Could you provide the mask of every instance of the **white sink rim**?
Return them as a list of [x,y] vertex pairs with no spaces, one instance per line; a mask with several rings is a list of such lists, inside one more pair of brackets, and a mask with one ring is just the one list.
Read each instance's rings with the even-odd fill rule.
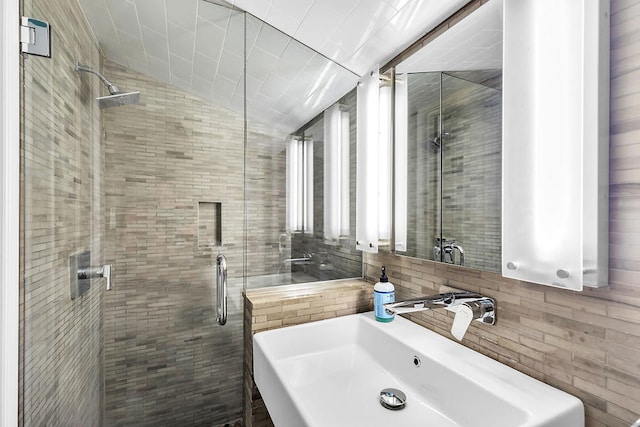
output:
[[[333,331],[338,334],[345,333],[344,339],[349,339],[350,328],[358,327],[375,328],[375,334],[380,334],[380,339],[397,341],[398,345],[407,346],[426,361],[440,364],[451,370],[451,374],[458,374],[475,387],[479,387],[494,395],[488,396],[503,400],[508,397],[508,404],[527,414],[524,421],[519,420],[518,426],[584,426],[584,410],[582,402],[577,398],[546,384],[399,316],[391,323],[375,322],[372,312],[368,312],[261,332],[254,335],[254,378],[269,411],[278,427],[287,425],[308,426],[320,425],[313,420],[318,417],[308,411],[309,406],[300,401],[294,382],[291,370],[285,368],[290,359],[304,357],[320,351],[330,351],[323,347],[322,331]],[[358,345],[370,346],[375,344],[365,342]]]

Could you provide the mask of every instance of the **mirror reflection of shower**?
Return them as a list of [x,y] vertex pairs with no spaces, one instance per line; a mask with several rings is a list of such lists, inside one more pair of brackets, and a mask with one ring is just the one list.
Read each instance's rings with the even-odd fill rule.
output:
[[433,122],[431,128],[434,132],[433,131],[433,136],[428,138],[428,142],[430,142],[435,150],[437,150],[441,147],[441,143],[449,137],[449,132],[442,133],[440,129],[441,128],[440,119],[440,114],[434,114],[432,118]]
[[133,104],[138,104],[140,99],[140,91],[123,92],[119,88],[104,77],[101,73],[89,66],[80,64],[80,62],[76,60],[75,67],[75,72],[88,72],[94,74],[100,78],[100,79],[107,88],[109,92],[109,95],[96,98],[101,109]]

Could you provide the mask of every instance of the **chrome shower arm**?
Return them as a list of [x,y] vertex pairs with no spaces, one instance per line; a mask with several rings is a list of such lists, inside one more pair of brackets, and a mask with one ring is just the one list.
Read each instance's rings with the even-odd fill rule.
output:
[[100,78],[100,79],[107,88],[110,94],[112,95],[120,93],[120,89],[107,80],[102,74],[91,67],[84,65],[80,64],[79,61],[76,61],[75,66],[75,72],[88,72],[94,74]]

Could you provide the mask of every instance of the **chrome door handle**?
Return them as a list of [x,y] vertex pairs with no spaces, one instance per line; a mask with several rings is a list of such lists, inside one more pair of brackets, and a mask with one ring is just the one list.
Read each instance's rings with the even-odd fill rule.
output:
[[226,257],[221,254],[217,256],[216,263],[216,267],[217,275],[216,284],[217,292],[216,290],[217,310],[217,322],[221,325],[225,325],[227,320],[227,268]]

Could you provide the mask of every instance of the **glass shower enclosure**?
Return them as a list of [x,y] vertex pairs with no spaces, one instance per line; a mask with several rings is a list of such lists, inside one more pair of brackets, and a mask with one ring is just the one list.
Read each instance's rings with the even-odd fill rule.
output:
[[[291,135],[310,133],[322,149],[320,128],[307,123],[353,87],[358,77],[252,16],[219,1],[190,0],[176,9],[183,14],[166,17],[170,31],[185,30],[183,22],[195,22],[193,52],[168,42],[168,53],[141,50],[129,29],[116,27],[114,35],[124,48],[120,56],[113,50],[105,20],[116,4],[97,10],[87,7],[88,0],[23,0],[23,14],[48,21],[53,29],[51,57],[23,56],[22,122],[20,416],[21,425],[143,426],[174,425],[233,425],[242,419],[242,376],[243,292],[244,288],[361,275],[361,257],[353,255],[346,257],[357,270],[333,274],[339,263],[327,261],[327,246],[317,249],[323,234],[303,243],[286,226],[286,145]],[[101,79],[90,73],[76,71],[76,61],[93,68],[123,91],[140,91],[140,103],[101,109],[96,98],[109,94]],[[228,267],[227,325],[216,323],[216,256],[224,253]],[[302,280],[290,259],[303,257],[297,249],[318,261]],[[144,2],[125,2],[132,15],[143,13]],[[140,19],[143,37],[154,24]],[[322,162],[314,179],[321,181]],[[320,185],[313,194],[321,198]],[[185,17],[190,9],[197,15]]]

